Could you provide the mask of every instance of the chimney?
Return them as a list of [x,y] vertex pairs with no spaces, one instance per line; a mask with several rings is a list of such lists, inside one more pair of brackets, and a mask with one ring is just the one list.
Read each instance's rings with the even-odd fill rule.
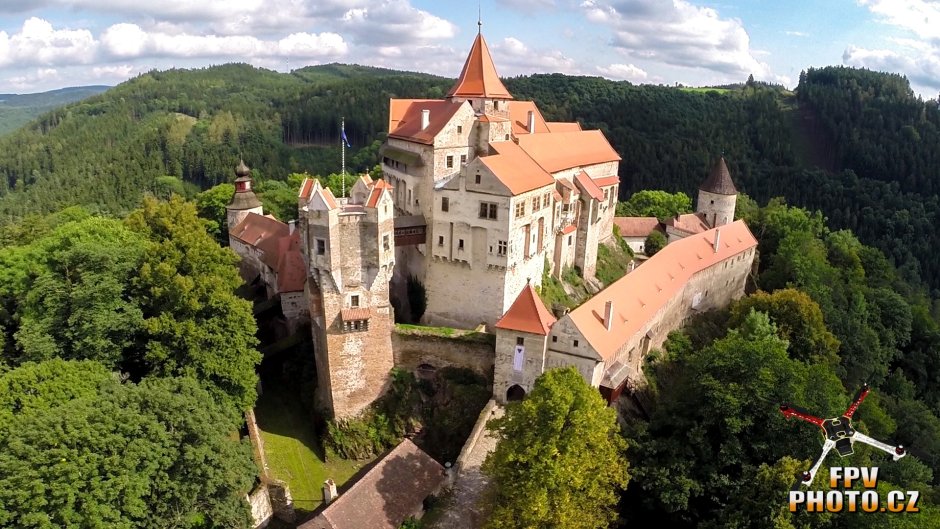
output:
[[532,135],[535,131],[535,116],[534,111],[528,111],[527,117],[528,127],[528,132]]
[[336,486],[335,482],[331,479],[327,479],[324,483],[323,488],[324,505],[330,504],[338,495]]
[[421,112],[421,130],[425,130],[428,128],[430,120],[430,109],[423,109]]
[[611,330],[613,315],[613,300],[606,302],[605,306],[604,319],[604,325],[607,331]]
[[719,248],[720,234],[720,229],[717,229],[715,235],[714,243],[713,248],[714,253],[717,253]]
[[289,235],[292,235],[296,229],[296,220],[289,220],[288,223],[289,231]]

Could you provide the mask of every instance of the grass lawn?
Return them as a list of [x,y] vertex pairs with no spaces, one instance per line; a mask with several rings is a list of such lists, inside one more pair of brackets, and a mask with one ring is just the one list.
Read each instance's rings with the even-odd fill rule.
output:
[[351,461],[336,459],[325,463],[322,450],[311,421],[302,406],[290,392],[282,386],[273,383],[266,386],[255,410],[257,420],[264,443],[264,449],[271,477],[288,483],[296,511],[301,516],[314,510],[322,503],[322,484],[328,478],[332,478],[340,486],[370,461]]
[[701,87],[681,87],[680,89],[681,91],[690,92],[704,93],[713,92],[720,94],[726,94],[732,91],[729,89],[723,88]]

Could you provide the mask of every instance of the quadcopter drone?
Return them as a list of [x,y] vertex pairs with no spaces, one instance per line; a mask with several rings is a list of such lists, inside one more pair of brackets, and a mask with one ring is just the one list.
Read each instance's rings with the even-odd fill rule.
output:
[[835,447],[841,458],[854,454],[853,445],[856,441],[864,443],[879,449],[891,455],[895,462],[906,455],[906,451],[901,445],[892,446],[869,437],[857,431],[852,427],[851,420],[854,413],[871,390],[866,383],[857,393],[852,403],[841,417],[822,419],[812,415],[802,409],[787,404],[781,405],[779,409],[787,418],[796,417],[819,427],[824,431],[825,441],[821,454],[811,469],[802,473],[801,480],[801,485],[809,485],[813,480],[820,466],[830,451]]

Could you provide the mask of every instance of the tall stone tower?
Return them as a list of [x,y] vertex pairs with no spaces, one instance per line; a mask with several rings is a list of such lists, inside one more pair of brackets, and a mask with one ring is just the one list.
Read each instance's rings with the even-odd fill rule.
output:
[[387,389],[389,373],[394,364],[390,335],[393,318],[389,297],[389,287],[394,265],[394,210],[390,186],[382,180],[373,183],[364,176],[355,185],[349,198],[337,199],[316,180],[307,179],[302,184],[299,199],[301,246],[307,270],[306,295],[310,308],[318,380],[317,403],[328,415],[339,419],[357,416]]
[[697,204],[697,213],[704,218],[705,222],[712,228],[728,224],[734,220],[737,192],[724,159],[722,155],[712,168],[708,177],[699,189]]
[[255,213],[262,216],[262,204],[252,190],[252,180],[250,174],[250,169],[245,165],[244,161],[240,161],[236,169],[235,192],[230,202],[226,207],[227,211],[227,226],[230,233],[249,213]]

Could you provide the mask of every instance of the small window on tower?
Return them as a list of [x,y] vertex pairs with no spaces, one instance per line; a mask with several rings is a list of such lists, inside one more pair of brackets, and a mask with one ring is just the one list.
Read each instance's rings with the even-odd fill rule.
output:
[[461,134],[462,132],[462,127],[461,125],[457,125],[456,130],[457,134]]
[[458,250],[463,250],[464,248],[464,239],[459,239],[458,244]]
[[481,182],[481,176],[479,173],[475,175],[475,182],[476,184],[480,184]]
[[358,295],[352,295],[350,299],[350,306],[353,308],[358,308],[360,305],[360,296]]
[[506,134],[505,136],[505,140],[508,141],[510,140],[510,134]]
[[579,341],[578,340],[574,340],[573,342],[573,346],[576,347],[580,346],[579,345]]
[[325,250],[326,246],[325,241],[324,239],[316,239],[316,249],[317,255],[325,255]]
[[453,155],[448,155],[446,158],[446,167],[449,168],[453,168],[453,163],[454,159]]
[[439,236],[438,242],[438,246],[443,246],[444,244],[444,238],[443,236]]
[[442,211],[447,212],[449,211],[449,198],[447,197],[442,197],[441,208]]
[[556,336],[552,336],[552,341],[553,343],[557,343],[558,337]]
[[520,346],[524,345],[524,338],[522,337],[517,337],[516,340],[516,345]]
[[462,165],[467,163],[467,156],[466,154],[462,154],[461,156],[460,154],[460,162]]
[[384,250],[389,250],[390,246],[389,235],[385,234],[387,235],[383,235],[383,246]]

